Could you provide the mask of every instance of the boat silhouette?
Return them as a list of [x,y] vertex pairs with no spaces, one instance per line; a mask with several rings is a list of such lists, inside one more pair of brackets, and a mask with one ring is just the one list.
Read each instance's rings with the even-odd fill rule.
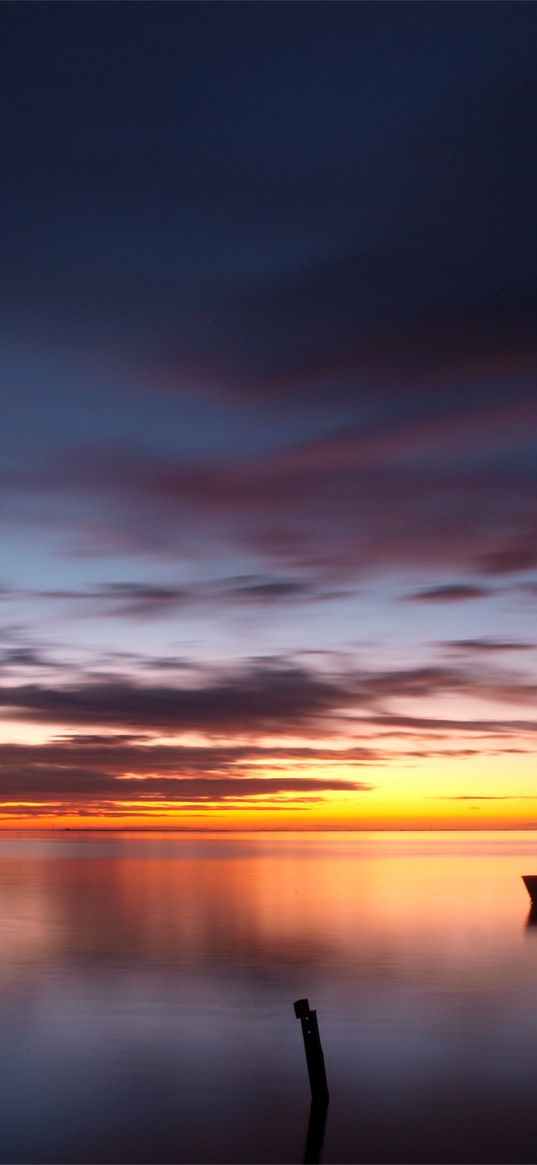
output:
[[537,875],[523,875],[522,879],[528,891],[532,904],[537,907]]

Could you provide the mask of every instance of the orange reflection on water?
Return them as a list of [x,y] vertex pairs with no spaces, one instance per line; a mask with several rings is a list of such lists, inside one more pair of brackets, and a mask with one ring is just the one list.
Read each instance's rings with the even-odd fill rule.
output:
[[58,931],[57,898],[41,877],[43,862],[36,858],[23,861],[3,856],[0,860],[0,939],[2,955],[0,962],[0,982],[17,974],[33,964],[41,963],[56,956]]
[[11,856],[0,861],[2,915],[0,920],[5,970],[25,960],[80,961],[103,960],[189,965],[196,969],[239,958],[267,968],[332,965],[351,970],[397,965],[408,973],[425,959],[448,964],[474,960],[476,946],[493,947],[512,928],[514,944],[525,941],[520,923],[529,905],[521,879],[521,858],[515,847],[520,836],[505,834],[502,852],[488,856],[486,835],[368,834],[370,835],[243,835],[225,839],[214,834],[192,838],[114,836],[61,842],[61,855],[26,861]]

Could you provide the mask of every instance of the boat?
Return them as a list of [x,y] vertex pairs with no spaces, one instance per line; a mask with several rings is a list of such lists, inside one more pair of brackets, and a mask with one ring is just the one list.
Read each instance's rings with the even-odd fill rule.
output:
[[537,906],[537,875],[523,875],[522,879],[528,891],[531,900],[534,905]]

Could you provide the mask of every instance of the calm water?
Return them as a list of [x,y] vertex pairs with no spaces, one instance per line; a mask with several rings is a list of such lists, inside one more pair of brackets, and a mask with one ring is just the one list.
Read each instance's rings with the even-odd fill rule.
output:
[[0,839],[0,1026],[4,1061],[0,1154],[1,1162],[302,1162],[310,1099],[300,1029],[291,1004],[304,995],[317,1008],[331,1094],[322,1152],[322,1162],[535,1162],[537,1153],[537,927],[531,927],[521,873],[537,872],[537,833],[425,834],[87,835]]

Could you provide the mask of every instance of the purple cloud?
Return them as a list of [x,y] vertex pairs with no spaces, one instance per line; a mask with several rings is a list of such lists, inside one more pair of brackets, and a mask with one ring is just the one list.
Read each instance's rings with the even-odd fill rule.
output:
[[497,640],[493,638],[467,638],[469,639],[447,641],[440,645],[457,652],[473,654],[486,654],[491,653],[533,650],[536,646],[534,642],[529,642],[502,640]]
[[481,586],[470,584],[445,584],[413,592],[402,597],[405,601],[435,603],[451,603],[465,602],[471,600],[487,598],[491,596],[491,591]]

